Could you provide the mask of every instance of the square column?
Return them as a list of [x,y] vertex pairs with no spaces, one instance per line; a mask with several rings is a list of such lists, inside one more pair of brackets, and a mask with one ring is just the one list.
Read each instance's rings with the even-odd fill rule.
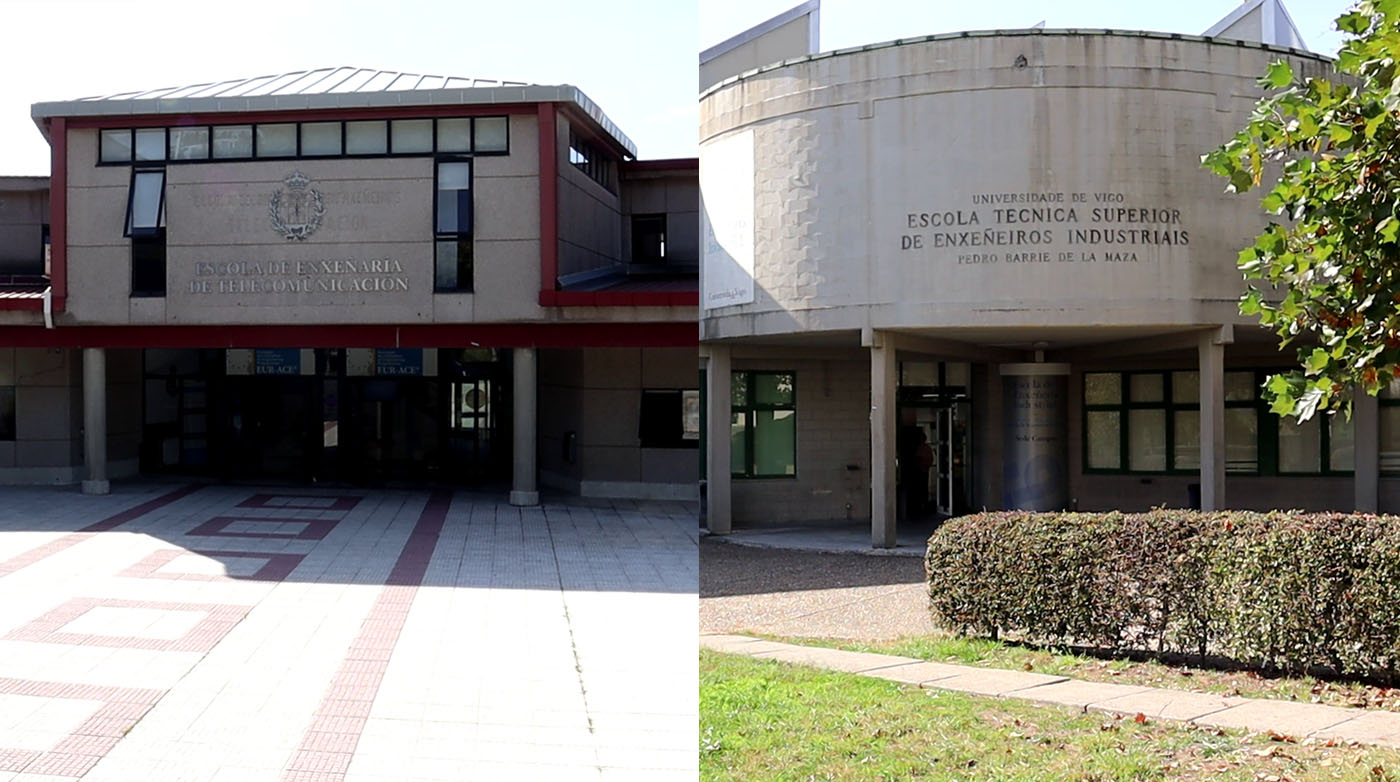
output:
[[105,348],[84,348],[83,353],[84,451],[86,478],[82,482],[82,493],[87,494],[109,494],[110,486],[107,476],[107,429]]
[[879,332],[872,333],[869,346],[871,366],[870,405],[871,483],[871,538],[873,548],[892,548],[896,546],[897,536],[896,502],[897,498],[896,482],[897,366],[894,343]]
[[515,348],[513,352],[513,478],[509,501],[512,506],[534,506],[539,504],[536,470],[537,430],[537,357],[535,348]]
[[1201,510],[1206,511],[1220,510],[1226,508],[1225,491],[1224,373],[1224,345],[1232,340],[1232,332],[1221,329],[1207,332],[1201,336],[1198,345],[1199,371],[1199,419]]
[[706,443],[707,528],[711,534],[722,535],[732,531],[732,485],[730,455],[732,410],[731,397],[731,381],[732,365],[729,345],[707,345],[708,357],[705,396],[707,422]]
[[1357,512],[1374,513],[1378,511],[1379,465],[1379,406],[1377,398],[1357,387],[1353,401],[1352,421],[1354,436],[1354,507]]

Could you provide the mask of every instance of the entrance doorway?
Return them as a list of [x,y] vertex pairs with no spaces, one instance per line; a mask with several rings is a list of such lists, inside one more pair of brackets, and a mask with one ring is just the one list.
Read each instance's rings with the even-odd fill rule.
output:
[[900,364],[899,425],[896,444],[897,454],[898,517],[903,521],[935,523],[970,511],[972,498],[972,426],[973,406],[969,397],[970,365],[949,362],[910,362]]

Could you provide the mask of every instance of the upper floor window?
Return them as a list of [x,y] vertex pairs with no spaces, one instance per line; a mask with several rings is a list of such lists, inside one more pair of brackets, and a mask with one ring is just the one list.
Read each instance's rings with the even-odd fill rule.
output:
[[581,137],[571,127],[569,141],[569,163],[609,191],[614,191],[612,160],[606,156],[594,145]]
[[164,296],[166,288],[165,202],[165,168],[133,168],[129,190],[124,235],[131,238],[131,295],[136,296]]
[[183,125],[174,127],[105,129],[99,131],[99,164],[179,163],[266,158],[312,158],[442,154],[492,155],[509,153],[509,124],[506,116],[460,118],[286,122],[219,125]]
[[471,291],[473,281],[472,210],[471,171],[472,161],[468,158],[443,158],[438,161],[436,167],[435,220],[435,289],[441,291]]
[[666,262],[666,214],[634,214],[631,219],[632,229],[632,262],[657,264]]

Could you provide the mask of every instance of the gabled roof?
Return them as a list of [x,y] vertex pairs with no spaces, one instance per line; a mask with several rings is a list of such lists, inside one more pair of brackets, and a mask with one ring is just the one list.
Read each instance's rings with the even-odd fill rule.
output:
[[46,118],[300,110],[455,104],[494,104],[556,102],[573,103],[634,158],[637,147],[582,91],[571,85],[545,85],[451,76],[428,75],[342,66],[215,82],[80,98],[68,101],[37,103],[32,106],[31,115],[47,137]]
[[1309,51],[1299,30],[1281,0],[1245,0],[1240,5],[1204,32],[1202,36],[1227,38]]

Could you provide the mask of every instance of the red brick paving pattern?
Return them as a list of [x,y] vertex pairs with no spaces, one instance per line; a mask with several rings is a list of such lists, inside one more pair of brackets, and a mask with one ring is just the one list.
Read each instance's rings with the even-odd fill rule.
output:
[[[165,651],[185,651],[208,652],[251,610],[251,606],[220,604],[174,603],[97,598],[73,598],[35,619],[9,632],[3,639],[48,643]],[[61,628],[96,607],[136,608],[172,611],[205,612],[207,616],[178,640],[131,636],[116,636],[63,632]]]

